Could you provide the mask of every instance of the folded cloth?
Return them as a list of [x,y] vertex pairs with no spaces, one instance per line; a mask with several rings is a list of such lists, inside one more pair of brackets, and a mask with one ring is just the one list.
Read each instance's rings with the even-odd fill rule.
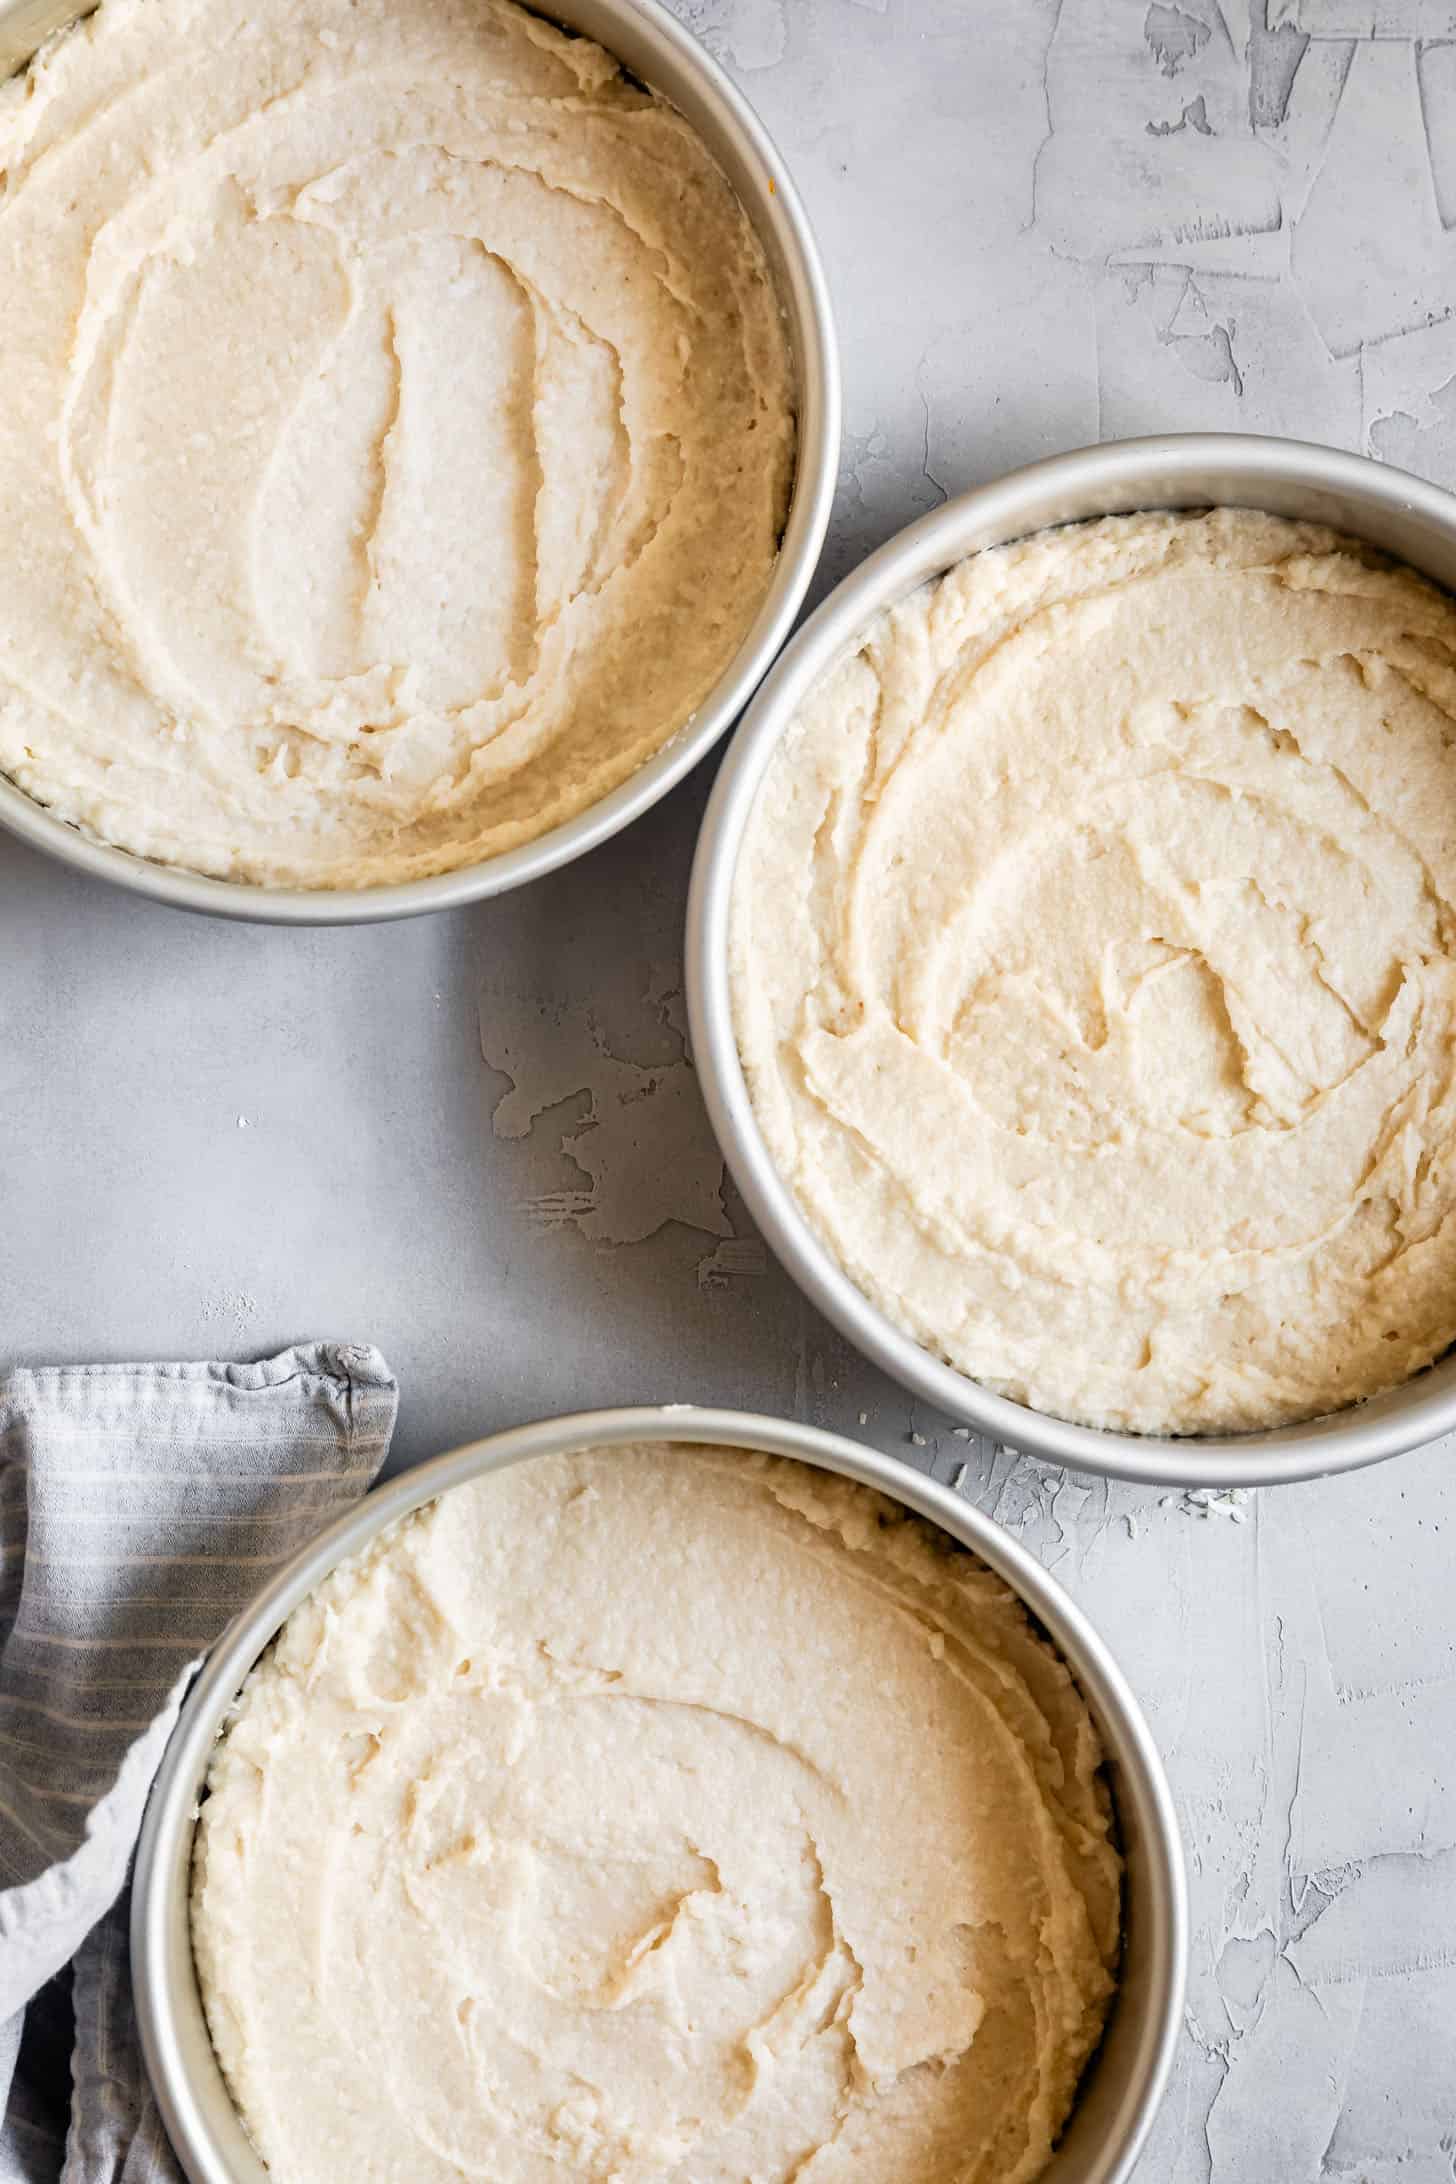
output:
[[0,2164],[1,2184],[170,2184],[179,2177],[141,2067],[132,2015],[126,1945],[126,1879],[150,1784],[200,1656],[271,1572],[369,1487],[387,1453],[397,1409],[397,1384],[374,1348],[319,1343],[252,1364],[127,1365],[19,1371],[0,1381]]

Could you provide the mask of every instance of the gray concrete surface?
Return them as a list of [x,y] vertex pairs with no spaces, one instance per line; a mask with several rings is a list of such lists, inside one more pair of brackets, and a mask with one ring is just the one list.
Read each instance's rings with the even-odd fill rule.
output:
[[[1446,1444],[1346,1481],[1206,1500],[1089,1483],[953,1436],[845,1350],[765,1258],[716,1160],[683,1046],[679,928],[701,778],[614,846],[517,896],[463,915],[346,934],[216,926],[117,897],[0,840],[0,1360],[252,1353],[315,1333],[377,1340],[404,1382],[399,1462],[514,1420],[608,1400],[700,1398],[784,1411],[848,1429],[964,1485],[1056,1569],[1117,1647],[1170,1761],[1192,1856],[1196,1939],[1187,2026],[1175,2087],[1140,2173],[1152,2184],[1450,2184],[1456,2165],[1456,1451]],[[823,242],[844,336],[848,439],[824,582],[946,492],[1098,435],[1205,426],[1292,432],[1362,449],[1456,485],[1456,0],[674,0],[760,107],[800,182]]]

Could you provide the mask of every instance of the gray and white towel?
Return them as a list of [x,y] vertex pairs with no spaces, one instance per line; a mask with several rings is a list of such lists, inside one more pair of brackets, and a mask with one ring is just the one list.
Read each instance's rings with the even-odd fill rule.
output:
[[126,1879],[150,1784],[198,1659],[271,1572],[370,1486],[390,1446],[399,1391],[379,1352],[364,1346],[315,1343],[254,1364],[129,1365],[16,1371],[0,1385],[0,2184],[174,2184],[178,2176],[141,2068],[132,2018],[126,1944]]

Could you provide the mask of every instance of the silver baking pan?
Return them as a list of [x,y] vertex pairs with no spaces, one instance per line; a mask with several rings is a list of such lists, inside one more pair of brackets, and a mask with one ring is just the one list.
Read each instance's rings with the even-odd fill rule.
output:
[[1123,1956],[1118,1993],[1106,2035],[1088,2070],[1076,2109],[1042,2184],[1125,2184],[1146,2137],[1164,2089],[1181,2023],[1187,1952],[1185,1880],[1178,1827],[1166,1779],[1144,1718],[1107,1647],[1064,1591],[1004,1531],[953,1493],[888,1457],[839,1437],[781,1420],[672,1404],[663,1408],[610,1410],[562,1418],[499,1435],[434,1460],[377,1490],[286,1567],[222,1636],[188,1698],[153,1790],[137,1855],[132,1910],[132,1972],[143,2051],[167,2130],[191,2184],[267,2184],[267,2173],[244,2134],[214,2059],[195,1978],[189,1935],[189,1880],[197,1806],[218,1734],[244,1678],[285,1619],[339,1561],[358,1552],[383,1528],[454,1486],[499,1468],[576,1448],[657,1440],[765,1450],[859,1480],[912,1509],[981,1557],[1012,1587],[1070,1666],[1101,1733],[1126,1865]]
[[[647,763],[601,801],[535,841],[475,865],[394,886],[345,891],[271,889],[197,875],[103,844],[61,820],[0,775],[0,825],[68,865],[169,905],[230,917],[305,925],[363,923],[452,907],[504,892],[564,865],[612,836],[652,806],[706,754],[740,712],[789,632],[817,564],[835,487],[840,440],[840,398],[837,350],[829,295],[808,220],[784,163],[746,101],[704,47],[656,0],[550,0],[536,11],[599,42],[691,122],[729,178],[763,242],[781,294],[795,360],[798,451],[790,512],[770,590],[736,657],[694,715]],[[0,0],[0,79],[24,65],[45,38],[86,11],[57,0]]]
[[699,1079],[725,1158],[758,1226],[800,1287],[849,1340],[933,1409],[1043,1459],[1095,1473],[1180,1485],[1263,1485],[1350,1469],[1429,1442],[1456,1426],[1456,1356],[1449,1356],[1396,1390],[1330,1416],[1264,1433],[1167,1439],[1099,1430],[1047,1416],[989,1391],[922,1348],[869,1302],[811,1230],[770,1158],[752,1109],[733,1030],[728,961],[729,912],[740,844],[764,773],[783,731],[812,687],[877,613],[974,552],[1063,523],[1134,510],[1235,505],[1317,522],[1359,536],[1456,591],[1456,497],[1395,469],[1329,448],[1272,438],[1209,433],[1115,442],[1042,462],[952,500],[893,538],[836,588],[793,640],[760,691],[720,769],[701,833],[690,894],[686,962],[691,1041]]

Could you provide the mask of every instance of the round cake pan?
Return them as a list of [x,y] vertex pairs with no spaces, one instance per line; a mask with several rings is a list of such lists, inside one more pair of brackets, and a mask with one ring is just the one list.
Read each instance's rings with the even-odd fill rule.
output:
[[1010,1585],[1068,1663],[1102,1735],[1125,1865],[1123,1955],[1119,1988],[1107,2030],[1044,2184],[1123,2184],[1145,2140],[1164,2089],[1181,2023],[1187,1952],[1187,1917],[1181,1844],[1171,1797],[1147,1724],[1108,1650],[1066,1593],[1004,1531],[951,1492],[894,1460],[839,1437],[783,1421],[722,1410],[672,1406],[579,1414],[501,1434],[429,1462],[375,1491],[285,1568],[221,1637],[186,1702],[151,1796],[137,1856],[132,1909],[132,1970],[143,2052],[165,2125],[191,2184],[267,2184],[267,2173],[243,2132],[213,2054],[195,1977],[189,1934],[190,1865],[198,1802],[217,1739],[242,1682],[286,1617],[341,1560],[360,1551],[378,1531],[458,1484],[509,1465],[574,1449],[663,1440],[766,1451],[840,1474],[889,1494],[976,1553]]
[[[734,187],[766,251],[785,312],[795,371],[798,442],[791,506],[769,590],[734,659],[698,709],[652,758],[599,802],[534,841],[487,860],[421,880],[358,890],[275,889],[203,876],[104,844],[56,817],[0,774],[0,825],[68,865],[163,903],[220,916],[298,925],[365,923],[451,908],[507,891],[556,869],[613,836],[657,802],[701,759],[738,715],[786,637],[815,570],[833,498],[839,453],[840,403],[838,360],[829,294],[807,217],[782,160],[752,110],[708,52],[658,0],[553,0],[533,11],[600,44],[692,124]],[[0,0],[0,74],[21,64],[44,37],[86,10],[58,0]]]
[[1240,506],[1316,522],[1357,535],[1456,591],[1456,497],[1393,468],[1320,446],[1258,436],[1198,434],[1115,442],[1044,461],[951,500],[892,539],[835,589],[790,644],[759,692],[719,772],[700,836],[689,901],[686,953],[688,1007],[693,1053],[707,1107],[729,1167],[760,1230],[802,1289],[847,1338],[925,1403],[1001,1442],[1082,1471],[1179,1486],[1272,1484],[1349,1469],[1422,1445],[1456,1426],[1456,1355],[1450,1355],[1399,1388],[1327,1417],[1257,1433],[1179,1438],[1109,1432],[1057,1419],[993,1393],[933,1355],[881,1313],[843,1271],[806,1221],[774,1166],[756,1120],[739,1058],[731,1003],[728,948],[731,900],[739,851],[760,784],[784,730],[812,688],[881,611],[969,555],[1060,524],[1137,510]]

